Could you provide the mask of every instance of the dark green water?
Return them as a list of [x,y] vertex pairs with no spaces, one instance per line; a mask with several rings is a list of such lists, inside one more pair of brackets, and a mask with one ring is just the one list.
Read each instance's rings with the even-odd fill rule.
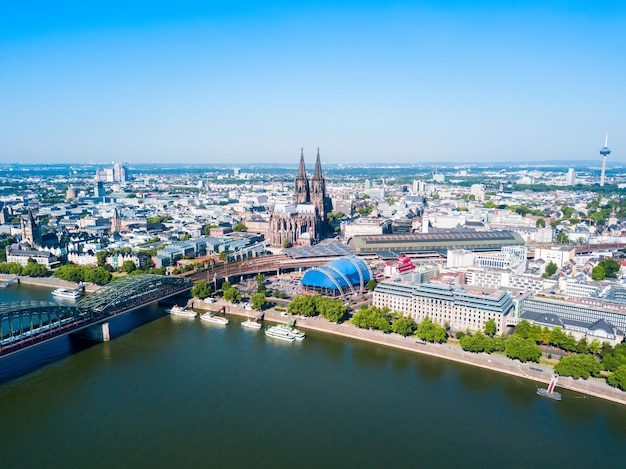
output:
[[[301,343],[281,343],[265,337],[262,332],[243,329],[235,317],[227,327],[164,315],[154,306],[117,324],[112,331],[131,330],[110,342],[86,348],[64,341],[29,354],[28,361],[41,360],[44,354],[56,355],[56,361],[0,385],[0,464],[5,467],[293,467],[581,467],[610,465],[621,468],[626,437],[626,408],[565,391],[562,403],[537,398],[534,384],[499,374],[369,344],[312,333]],[[13,286],[0,292],[0,301],[15,299],[14,295],[49,299],[49,290]],[[5,377],[18,362],[0,360],[0,368]],[[157,319],[137,327],[141,313]]]

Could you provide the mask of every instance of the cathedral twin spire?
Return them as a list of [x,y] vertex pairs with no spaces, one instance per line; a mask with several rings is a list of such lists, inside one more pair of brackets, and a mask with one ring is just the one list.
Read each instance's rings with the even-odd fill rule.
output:
[[318,147],[315,169],[310,186],[306,173],[303,151],[301,148],[300,163],[298,173],[295,181],[294,194],[294,203],[299,204],[312,204],[316,205],[321,220],[326,220],[327,205],[325,185],[325,182],[322,171],[319,149]]

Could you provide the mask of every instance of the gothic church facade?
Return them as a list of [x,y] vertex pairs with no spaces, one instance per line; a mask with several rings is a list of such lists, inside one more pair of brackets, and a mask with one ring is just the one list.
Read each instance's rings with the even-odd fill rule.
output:
[[310,182],[306,174],[303,151],[301,151],[299,170],[295,180],[293,203],[276,203],[270,217],[269,230],[269,240],[271,245],[279,246],[289,244],[310,245],[319,242],[326,233],[327,229],[327,216],[330,209],[330,200],[326,194],[325,182],[322,172],[319,150],[318,148],[314,174]]

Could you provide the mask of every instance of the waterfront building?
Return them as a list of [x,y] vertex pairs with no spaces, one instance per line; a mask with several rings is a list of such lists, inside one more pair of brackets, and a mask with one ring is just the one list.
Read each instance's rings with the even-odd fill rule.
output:
[[565,300],[535,296],[524,299],[520,305],[520,315],[523,319],[525,313],[533,312],[531,313],[551,314],[562,320],[567,321],[579,322],[587,324],[593,324],[602,319],[623,333],[626,329],[626,303],[622,302],[618,297],[617,299],[609,295],[604,298],[569,298]]
[[561,318],[555,314],[545,313],[538,313],[529,311],[520,316],[520,320],[526,320],[532,324],[538,325],[543,328],[553,329],[559,326],[566,334],[570,334],[577,340],[584,339],[590,342],[595,339],[601,342],[607,342],[613,346],[622,342],[624,338],[624,334],[606,321],[602,319],[594,321],[572,320]]
[[426,317],[442,326],[447,322],[452,330],[461,331],[469,330],[473,331],[484,330],[485,322],[491,319],[495,320],[498,335],[503,333],[507,324],[507,319],[514,314],[514,306],[512,296],[508,290],[477,288],[461,284],[462,276],[444,275],[425,283],[419,283],[412,280],[410,274],[393,280],[386,280],[378,284],[373,293],[373,305],[381,308],[388,307],[391,311],[395,311],[412,318],[419,323]]
[[59,266],[60,262],[56,256],[50,252],[46,251],[32,250],[25,250],[17,249],[11,246],[6,248],[6,262],[9,263],[15,262],[23,266],[27,265],[29,259],[32,259],[39,264],[41,264],[49,268],[53,268]]
[[360,293],[366,289],[367,282],[373,278],[372,273],[368,265],[361,259],[353,256],[337,259],[323,266],[308,270],[302,277],[301,284],[304,290],[309,293],[319,293],[326,296],[337,297]]

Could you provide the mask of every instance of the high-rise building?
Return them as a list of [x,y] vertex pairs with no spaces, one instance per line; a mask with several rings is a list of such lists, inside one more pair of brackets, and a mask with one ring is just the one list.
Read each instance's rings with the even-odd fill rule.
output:
[[113,178],[114,182],[125,182],[126,180],[126,171],[123,165],[123,163],[119,162],[120,163],[115,163],[113,167]]
[[106,194],[103,183],[101,181],[97,181],[94,187],[94,197],[99,198],[104,197]]
[[566,177],[565,185],[570,186],[576,185],[576,173],[574,169],[575,168],[569,168]]
[[5,202],[4,201],[1,209],[0,207],[0,224],[7,224],[10,222],[12,213],[10,212],[8,207],[7,207]]

